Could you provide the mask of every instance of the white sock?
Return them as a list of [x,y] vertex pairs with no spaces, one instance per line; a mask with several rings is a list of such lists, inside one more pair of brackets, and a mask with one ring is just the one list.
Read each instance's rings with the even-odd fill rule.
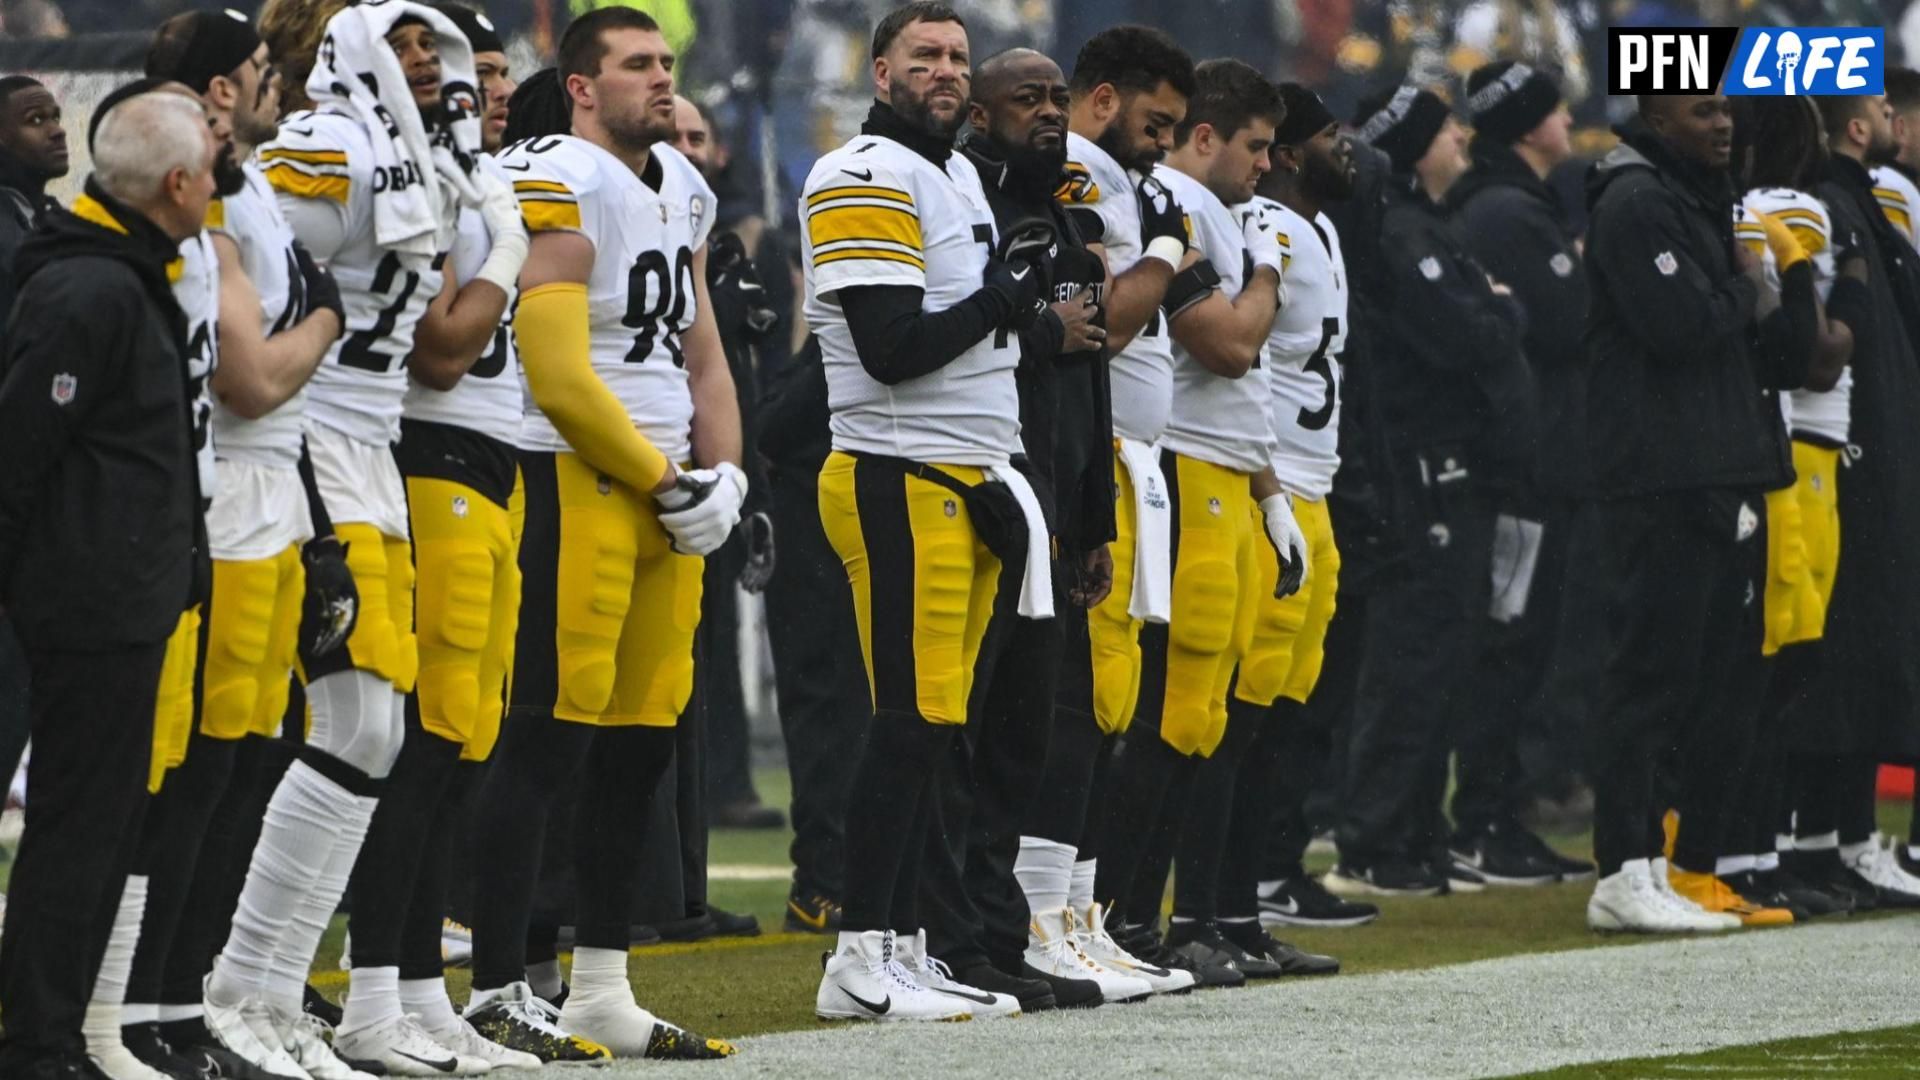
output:
[[1839,852],[1844,862],[1851,863],[1861,856],[1873,850],[1877,846],[1873,838],[1867,839],[1869,840],[1839,844]]
[[189,1005],[174,1005],[162,1004],[157,1007],[157,1021],[163,1024],[204,1018],[204,1005],[196,1003]]
[[1025,894],[1031,911],[1035,913],[1056,910],[1068,906],[1075,850],[1072,846],[1024,835],[1019,838],[1019,849],[1013,869],[1014,876]]
[[576,947],[572,971],[572,997],[589,997],[608,994],[621,994],[631,998],[632,992],[627,970],[628,954],[626,950],[601,948]]
[[356,967],[351,969],[349,990],[346,997],[340,1029],[344,1031],[360,1031],[403,1014],[397,965],[368,968]]
[[1755,862],[1755,869],[1761,872],[1772,872],[1778,870],[1782,862],[1778,851],[1765,853],[1756,857]]
[[1215,919],[1219,925],[1241,925],[1252,924],[1258,920],[1254,917],[1223,917]]
[[307,976],[318,947],[345,892],[378,799],[355,795],[340,815],[335,842],[327,860],[293,912],[275,950],[274,963],[263,991],[269,1004],[296,1016],[302,1008]]
[[1774,837],[1774,851],[1779,852],[1787,852],[1795,850],[1795,842],[1791,833],[1776,833]]
[[402,1012],[418,1016],[422,1024],[430,1034],[449,1034],[458,1026],[458,1018],[452,1007],[443,976],[432,978],[399,980],[398,995]]
[[155,1023],[159,1021],[159,1006],[151,1003],[141,1003],[127,1002],[122,1005],[120,1024],[124,1027]]
[[1734,855],[1720,857],[1716,860],[1714,872],[1715,876],[1723,878],[1741,873],[1756,868],[1756,858],[1751,855]]
[[[842,930],[838,932],[835,950],[836,955],[847,950],[852,949],[858,952],[863,934],[857,931]],[[576,966],[578,962],[578,956],[576,952]]]
[[1820,851],[1836,849],[1839,845],[1839,839],[1837,831],[1831,831],[1814,836],[1798,837],[1794,840],[1795,849],[1802,851]]
[[505,993],[506,987],[487,989],[472,989],[468,1003],[461,1015],[471,1015]]
[[1910,859],[1920,860],[1920,844],[1913,843],[1909,843],[1906,847],[1907,854]]
[[1257,883],[1257,895],[1259,899],[1271,899],[1285,882],[1284,878],[1275,880],[1261,881]]
[[1086,912],[1095,901],[1094,891],[1097,866],[1097,859],[1081,859],[1074,862],[1071,871],[1071,879],[1068,902],[1070,907],[1077,912]]
[[83,1029],[89,1052],[97,1058],[110,1049],[121,1049],[122,1007],[137,945],[147,895],[148,877],[130,874],[125,881],[108,941],[85,1014]]
[[550,1001],[559,995],[565,985],[561,973],[558,958],[531,965],[526,968],[527,980],[535,994]]
[[338,835],[341,821],[350,814],[357,797],[304,763],[296,760],[289,768],[271,798],[225,946],[214,960],[207,998],[222,1006],[237,1006],[247,998],[264,994],[282,933],[325,869]]
[[1653,871],[1653,861],[1646,859],[1631,859],[1622,861],[1621,868],[1621,873],[1637,870],[1644,870],[1651,875]]

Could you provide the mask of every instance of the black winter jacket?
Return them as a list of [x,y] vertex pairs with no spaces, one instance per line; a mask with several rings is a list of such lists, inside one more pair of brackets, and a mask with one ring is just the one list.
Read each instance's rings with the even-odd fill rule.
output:
[[1585,412],[1576,394],[1589,287],[1583,261],[1556,193],[1506,144],[1478,137],[1470,144],[1474,167],[1449,193],[1462,234],[1473,256],[1495,279],[1508,286],[1527,314],[1523,351],[1532,375],[1540,441],[1534,479],[1543,490],[1556,494],[1579,488],[1584,456],[1570,451],[1578,442],[1571,437]]
[[162,641],[173,631],[182,611],[196,602],[207,581],[204,529],[191,436],[184,318],[174,300],[168,270],[178,246],[147,220],[103,194],[91,180],[73,212],[51,209],[22,246],[15,266],[19,284],[0,381],[0,554],[0,604],[29,647],[83,651]]
[[1637,119],[1619,128],[1623,142],[1596,164],[1589,178],[1590,229],[1587,249],[1590,301],[1577,393],[1584,393],[1586,415],[1568,452],[1589,462],[1588,493],[1600,497],[1633,497],[1668,491],[1711,488],[1771,490],[1791,481],[1792,471],[1777,404],[1762,388],[1797,385],[1792,373],[1768,371],[1767,351],[1754,348],[1757,284],[1735,270],[1732,223],[1734,193],[1727,175],[1679,160]]

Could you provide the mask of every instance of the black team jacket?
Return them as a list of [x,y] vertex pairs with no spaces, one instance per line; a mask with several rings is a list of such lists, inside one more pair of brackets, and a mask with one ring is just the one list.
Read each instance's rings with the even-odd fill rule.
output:
[[[1082,563],[1078,556],[1114,539],[1113,435],[1107,367],[1101,349],[1061,354],[1063,328],[1050,312],[1020,336],[1021,354],[1017,371],[1022,441],[1038,483],[1036,494],[1050,507],[1059,556],[1067,568],[1061,579],[1076,576]],[[1047,301],[1067,300],[1086,288],[1097,302],[1104,299],[1105,262],[1085,246],[1096,237],[1083,237],[1074,218],[1053,199],[1058,177],[1024,182],[980,137],[970,136],[961,147],[976,165],[1001,235],[1020,222],[1039,218],[1053,225],[1057,242],[1040,267],[1048,284]],[[1056,592],[1070,583],[1056,579]]]
[[88,651],[159,642],[171,635],[183,610],[202,595],[209,573],[191,433],[184,319],[173,297],[168,271],[178,246],[145,218],[107,196],[90,180],[74,211],[51,209],[22,245],[15,265],[18,294],[0,371],[0,593],[0,603],[29,649]]

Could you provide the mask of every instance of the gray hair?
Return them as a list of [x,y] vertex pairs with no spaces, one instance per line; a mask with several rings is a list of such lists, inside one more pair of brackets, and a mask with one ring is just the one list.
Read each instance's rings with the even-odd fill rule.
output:
[[107,194],[131,205],[143,204],[155,197],[166,175],[178,168],[195,177],[211,167],[210,138],[203,108],[195,100],[173,93],[148,91],[116,105],[103,120],[93,142],[94,175]]

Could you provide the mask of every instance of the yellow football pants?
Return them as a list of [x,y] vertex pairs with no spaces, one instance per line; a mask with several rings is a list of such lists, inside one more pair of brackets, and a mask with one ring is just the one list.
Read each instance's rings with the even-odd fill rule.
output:
[[1791,444],[1797,479],[1791,487],[1767,494],[1769,542],[1763,654],[1770,656],[1786,645],[1822,638],[1840,552],[1840,525],[1837,504],[1837,486],[1840,451],[1797,440]]
[[1210,756],[1225,733],[1227,696],[1236,668],[1251,644],[1255,621],[1258,579],[1248,474],[1181,455],[1166,454],[1162,460],[1169,463],[1177,523],[1160,734],[1164,741],[1183,754]]
[[[830,455],[819,477],[818,500],[825,533],[846,567],[853,593],[856,619],[875,712],[909,713],[934,724],[965,724],[977,656],[994,606],[1002,564],[977,537],[964,502],[957,493],[884,462],[859,459],[837,451]],[[968,485],[982,483],[984,471],[973,467],[938,465],[940,471]]]
[[407,539],[385,536],[372,523],[335,523],[335,535],[346,548],[346,561],[358,593],[357,623],[346,644],[353,667],[387,679],[401,694],[413,691],[419,667],[418,647],[413,625],[414,569],[412,547]]
[[199,644],[200,610],[196,608],[182,614],[167,642],[156,700],[148,789],[150,793],[159,793],[166,772],[184,762],[193,722],[195,671]]
[[1093,673],[1093,701],[1096,721],[1104,734],[1122,733],[1130,726],[1138,703],[1142,665],[1139,637],[1143,623],[1129,614],[1134,581],[1137,534],[1137,509],[1131,476],[1116,455],[1114,470],[1116,493],[1116,539],[1108,545],[1113,565],[1112,587],[1107,597],[1088,614]]
[[281,731],[289,693],[289,678],[295,666],[305,587],[300,545],[295,544],[268,560],[214,561],[206,655],[202,678],[201,733],[214,739],[237,740],[249,734],[274,737]]
[[1312,693],[1323,667],[1326,634],[1336,607],[1340,559],[1326,502],[1294,498],[1293,512],[1308,544],[1310,571],[1303,588],[1283,599],[1273,598],[1279,575],[1278,559],[1271,544],[1263,538],[1264,525],[1257,503],[1253,507],[1254,550],[1257,567],[1255,626],[1249,650],[1241,662],[1233,695],[1239,700],[1265,707],[1281,696],[1304,704]]
[[418,697],[422,728],[463,747],[463,760],[485,761],[497,739],[519,608],[520,582],[509,510],[464,484],[427,477],[406,478],[417,577],[415,618],[419,660]]

